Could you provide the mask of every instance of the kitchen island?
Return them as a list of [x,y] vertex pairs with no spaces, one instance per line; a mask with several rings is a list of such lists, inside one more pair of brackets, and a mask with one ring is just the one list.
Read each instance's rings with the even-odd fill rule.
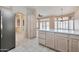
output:
[[79,31],[65,30],[56,30],[50,29],[48,30],[44,29],[40,29],[38,35],[39,43],[54,50],[64,52],[79,52]]

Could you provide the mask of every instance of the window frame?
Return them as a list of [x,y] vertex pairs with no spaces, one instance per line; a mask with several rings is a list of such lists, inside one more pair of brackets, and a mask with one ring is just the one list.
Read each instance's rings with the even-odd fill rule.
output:
[[[48,25],[45,24],[48,22],[50,26],[49,18],[46,18],[46,19],[40,19],[39,24],[41,23],[43,24],[41,25],[42,27],[40,29],[49,29],[50,27],[48,27]],[[48,27],[48,28],[47,27]]]
[[[59,29],[62,29],[62,30],[74,30],[74,20],[72,19],[73,23],[72,26],[73,28],[71,29],[69,27],[70,26],[69,22],[71,19],[69,20],[69,16],[68,19],[64,19],[64,20],[62,19],[62,20],[60,20],[58,18],[55,18],[55,24],[56,26],[55,26],[55,29],[58,29],[59,30]],[[65,23],[65,28],[63,28],[64,27],[63,25]],[[66,28],[66,25],[67,25],[67,28]],[[62,17],[63,19],[64,17]],[[68,22],[66,23],[66,21]],[[63,24],[61,25],[61,23]],[[60,22],[60,24],[59,23]],[[59,27],[60,26],[60,28]],[[57,24],[56,23],[57,23]],[[60,25],[61,25],[61,26]]]

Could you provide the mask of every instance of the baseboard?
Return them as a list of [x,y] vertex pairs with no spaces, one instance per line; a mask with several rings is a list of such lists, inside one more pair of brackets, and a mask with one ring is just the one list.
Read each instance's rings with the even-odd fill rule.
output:
[[47,46],[40,43],[39,44],[41,45],[48,48],[57,52],[62,52],[53,48],[51,48]]

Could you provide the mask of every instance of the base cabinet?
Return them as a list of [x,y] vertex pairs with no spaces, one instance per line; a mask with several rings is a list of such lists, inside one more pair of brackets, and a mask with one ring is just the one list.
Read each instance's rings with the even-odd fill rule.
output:
[[69,51],[72,52],[79,52],[79,40],[77,39],[70,39],[69,42]]
[[63,52],[67,52],[68,50],[68,36],[64,34],[55,33],[55,42],[54,40],[55,48],[54,46],[55,49]]
[[79,52],[79,36],[77,35],[69,35],[69,52]]
[[67,52],[68,51],[68,47],[67,43],[68,45],[68,40],[65,38],[55,38],[54,44],[55,42],[55,48],[54,46],[55,49],[63,52]]
[[46,31],[41,31],[37,34],[40,34],[38,35],[39,39],[39,43],[43,45],[53,49],[56,50],[63,52],[79,52],[79,35],[68,34],[60,33],[48,32],[49,31],[44,32]]
[[38,36],[39,40],[38,40],[40,44],[45,45],[46,41],[45,43],[45,32],[41,31],[39,31]]
[[39,43],[43,45],[45,45],[45,39],[43,39],[39,38]]
[[54,50],[54,33],[48,32],[46,32],[46,46],[50,48],[53,48]]

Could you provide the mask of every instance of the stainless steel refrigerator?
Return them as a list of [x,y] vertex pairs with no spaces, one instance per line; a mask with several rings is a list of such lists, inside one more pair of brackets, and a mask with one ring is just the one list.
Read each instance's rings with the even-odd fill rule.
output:
[[0,32],[0,51],[2,52],[9,51],[11,49],[15,48],[15,19],[14,14],[12,10],[7,8],[1,8],[0,11],[0,29],[1,27]]

